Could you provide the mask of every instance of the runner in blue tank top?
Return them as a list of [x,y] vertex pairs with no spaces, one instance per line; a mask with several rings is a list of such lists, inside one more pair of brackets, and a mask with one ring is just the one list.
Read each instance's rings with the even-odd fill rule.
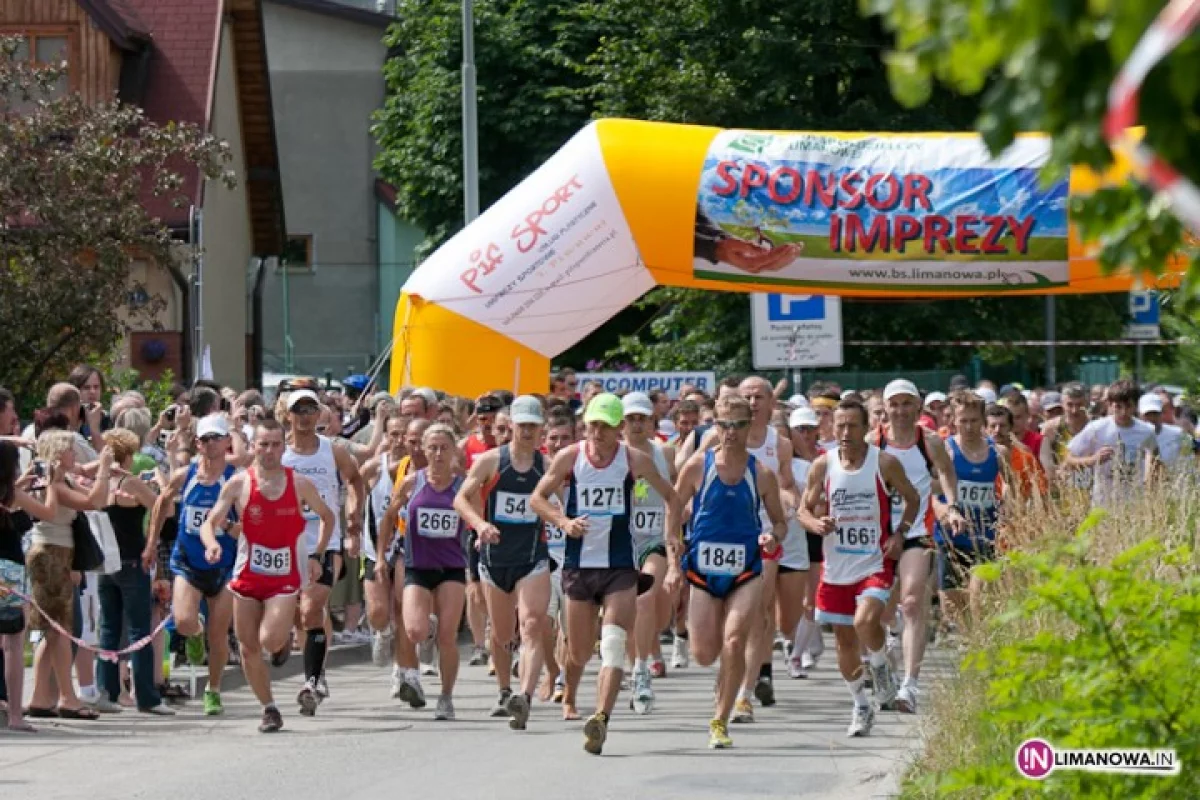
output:
[[[752,413],[748,402],[737,396],[725,396],[717,404],[718,449],[694,454],[682,469],[677,484],[681,504],[693,501],[692,525],[684,556],[677,518],[668,517],[669,570],[666,583],[669,592],[680,584],[683,574],[697,591],[691,591],[688,610],[689,639],[693,656],[701,666],[709,666],[720,656],[720,678],[714,718],[710,724],[710,747],[716,749],[732,747],[726,727],[746,671],[746,639],[753,625],[760,620],[763,589],[761,548],[774,553],[788,532],[776,474],[761,464],[747,450]],[[764,532],[759,512],[764,506],[772,527]]]
[[172,605],[176,631],[187,638],[187,656],[192,665],[202,664],[206,653],[199,607],[203,598],[207,603],[209,683],[204,695],[205,714],[215,715],[223,712],[220,696],[221,678],[228,660],[228,636],[233,614],[233,597],[227,589],[236,555],[236,541],[226,533],[237,523],[236,511],[231,511],[218,540],[222,548],[221,559],[212,565],[205,558],[205,547],[200,537],[200,528],[216,505],[221,491],[237,470],[225,461],[230,443],[228,424],[223,415],[215,414],[204,417],[197,423],[198,459],[191,464],[175,471],[151,513],[143,559],[148,569],[156,561],[159,531],[173,504],[179,499],[178,534],[170,562],[171,570],[175,574]]

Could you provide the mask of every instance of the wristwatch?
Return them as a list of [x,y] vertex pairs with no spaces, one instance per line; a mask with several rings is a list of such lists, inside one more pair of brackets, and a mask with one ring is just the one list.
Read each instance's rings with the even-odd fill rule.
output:
[[899,535],[903,535],[912,529],[912,523],[906,521],[902,521],[897,527],[895,533]]

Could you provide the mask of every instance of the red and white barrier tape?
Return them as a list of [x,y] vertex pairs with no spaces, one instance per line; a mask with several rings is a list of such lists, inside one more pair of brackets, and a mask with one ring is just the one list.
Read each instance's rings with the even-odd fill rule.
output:
[[1079,347],[1114,346],[1123,345],[1168,346],[1194,343],[1190,341],[1181,339],[1144,340],[1132,339],[1115,339],[1111,340],[1020,340],[1016,341],[1002,340],[890,340],[886,341],[850,340],[844,342],[845,346],[894,347],[927,346],[948,347],[1017,346],[1024,347],[1074,346]]
[[1140,89],[1148,73],[1180,43],[1200,22],[1200,0],[1172,0],[1150,26],[1117,76],[1109,91],[1109,109],[1104,121],[1104,134],[1111,147],[1127,154],[1143,170],[1149,185],[1166,196],[1179,219],[1195,233],[1200,234],[1200,190],[1146,145],[1133,139],[1128,131],[1137,125]]
[[97,658],[114,663],[118,662],[121,657],[133,654],[147,646],[163,631],[172,618],[169,614],[150,634],[132,643],[120,650],[112,650],[100,648],[90,644],[74,636],[71,632],[66,630],[40,607],[32,597],[10,588],[6,587],[8,592],[20,598],[31,605],[56,632],[65,637],[79,647],[96,653]]

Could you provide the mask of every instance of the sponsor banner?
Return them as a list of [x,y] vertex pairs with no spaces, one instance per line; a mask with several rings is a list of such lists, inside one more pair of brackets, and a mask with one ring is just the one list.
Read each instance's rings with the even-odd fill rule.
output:
[[689,385],[699,389],[711,395],[715,395],[717,383],[715,372],[615,372],[577,373],[578,386],[582,387],[587,381],[595,381],[601,384],[605,392],[636,391],[648,393],[654,390],[665,390],[672,399],[677,398],[681,387]]

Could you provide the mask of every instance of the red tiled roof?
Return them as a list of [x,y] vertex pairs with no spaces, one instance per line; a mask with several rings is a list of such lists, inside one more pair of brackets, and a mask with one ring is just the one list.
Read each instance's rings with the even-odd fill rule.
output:
[[[222,0],[106,0],[110,6],[119,6],[148,27],[153,43],[143,110],[152,121],[162,124],[172,121],[192,123],[207,131],[209,126],[210,106],[215,75],[215,54],[221,31]],[[145,202],[148,211],[171,226],[187,225],[188,207],[176,208],[169,198],[148,196]],[[199,170],[190,168],[185,171],[183,193],[199,206]]]

